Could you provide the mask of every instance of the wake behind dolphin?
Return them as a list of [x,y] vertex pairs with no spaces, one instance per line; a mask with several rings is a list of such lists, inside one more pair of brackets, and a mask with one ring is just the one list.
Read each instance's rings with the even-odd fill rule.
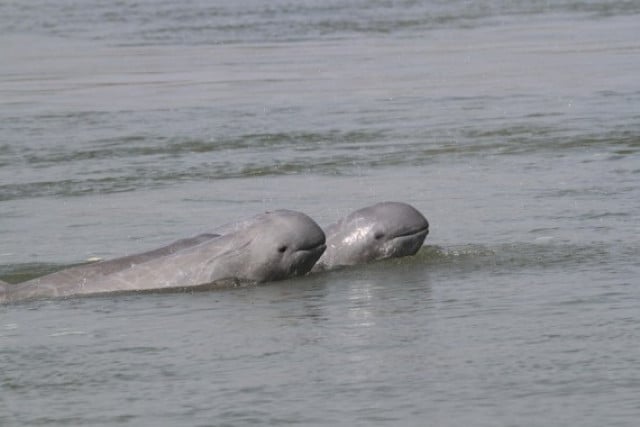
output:
[[60,297],[127,291],[181,288],[193,288],[228,281],[264,282],[283,279],[307,273],[325,250],[325,236],[321,228],[308,216],[299,212],[287,210],[278,210],[265,213],[238,224],[233,231],[223,235],[205,234],[193,238],[180,240],[170,245],[151,251],[112,260],[74,267],[15,285],[0,284],[0,302],[47,297]]

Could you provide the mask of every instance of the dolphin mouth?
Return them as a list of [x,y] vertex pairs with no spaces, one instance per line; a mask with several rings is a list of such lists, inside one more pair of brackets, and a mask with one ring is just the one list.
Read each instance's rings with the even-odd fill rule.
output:
[[326,249],[326,245],[325,242],[323,242],[321,243],[305,247],[302,247],[297,250],[299,251],[313,251],[321,249],[323,250]]
[[308,273],[320,258],[326,249],[326,244],[322,243],[317,245],[305,248],[301,248],[296,251],[296,256],[300,261],[293,270],[292,273],[293,275],[298,276]]
[[315,257],[317,254],[317,258],[318,258],[323,254],[326,249],[326,243],[322,243],[317,245],[298,249],[297,253],[303,254],[308,256]]
[[397,238],[416,237],[424,233],[425,239],[429,232],[429,226],[427,225],[418,229],[408,231],[404,233],[393,236],[394,239]]
[[391,239],[387,248],[388,252],[386,253],[386,257],[398,257],[414,255],[420,250],[429,231],[428,226],[426,226],[419,229],[398,235]]

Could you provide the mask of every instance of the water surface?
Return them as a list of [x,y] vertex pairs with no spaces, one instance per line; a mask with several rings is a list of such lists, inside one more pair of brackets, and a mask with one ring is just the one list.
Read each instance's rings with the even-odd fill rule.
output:
[[0,425],[400,425],[634,425],[640,415],[639,290],[640,144],[639,5],[627,1],[327,2],[87,2],[41,0],[0,4],[0,278],[13,283],[94,257],[109,258],[142,251],[272,208],[304,210],[324,226],[355,209],[386,199],[412,203],[430,219],[431,233],[418,256],[255,287],[189,294],[135,294],[24,303],[0,306]]

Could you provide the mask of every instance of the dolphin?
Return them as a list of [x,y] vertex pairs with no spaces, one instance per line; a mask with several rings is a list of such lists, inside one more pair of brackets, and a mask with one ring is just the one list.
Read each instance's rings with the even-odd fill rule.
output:
[[258,215],[249,220],[237,223],[224,235],[204,234],[188,239],[183,239],[155,250],[106,261],[74,267],[14,285],[0,282],[0,302],[6,302],[37,298],[66,297],[114,292],[171,289],[193,289],[221,284],[258,283],[283,279],[304,274],[309,271],[325,250],[325,235],[321,228],[306,214],[290,210],[277,210]]
[[409,204],[397,202],[381,202],[355,211],[333,224],[325,228],[326,242],[327,248],[311,271],[331,270],[343,266],[355,265],[383,259],[413,255],[420,249],[429,231],[429,225],[427,219],[416,209]]

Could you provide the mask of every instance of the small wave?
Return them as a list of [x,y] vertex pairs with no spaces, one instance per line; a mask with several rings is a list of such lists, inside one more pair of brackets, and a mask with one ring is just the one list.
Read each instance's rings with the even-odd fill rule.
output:
[[496,17],[530,19],[534,15],[572,13],[582,16],[597,16],[632,15],[639,12],[637,2],[620,0],[587,2],[564,1],[550,2],[508,2],[504,1],[472,2],[451,1],[447,2],[293,2],[287,1],[263,2],[218,2],[213,6],[207,2],[148,2],[150,6],[139,3],[127,7],[120,2],[114,4],[97,2],[86,8],[82,2],[71,2],[62,8],[42,2],[4,2],[2,23],[12,32],[41,32],[67,37],[82,36],[91,39],[107,39],[130,45],[187,43],[191,45],[201,43],[234,43],[252,41],[274,41],[345,37],[356,34],[379,34],[420,32],[432,28],[465,28],[495,24]]
[[56,332],[49,334],[49,337],[63,337],[77,335],[87,335],[87,332],[78,330],[73,330],[65,329],[58,332]]
[[391,261],[395,263],[428,265],[432,268],[448,268],[452,266],[467,268],[487,268],[500,269],[504,268],[533,269],[539,269],[561,267],[584,264],[604,263],[611,259],[613,250],[605,243],[585,245],[575,244],[557,244],[550,241],[538,241],[533,243],[524,242],[500,244],[496,245],[466,244],[446,246],[430,245],[424,246],[415,256]]

